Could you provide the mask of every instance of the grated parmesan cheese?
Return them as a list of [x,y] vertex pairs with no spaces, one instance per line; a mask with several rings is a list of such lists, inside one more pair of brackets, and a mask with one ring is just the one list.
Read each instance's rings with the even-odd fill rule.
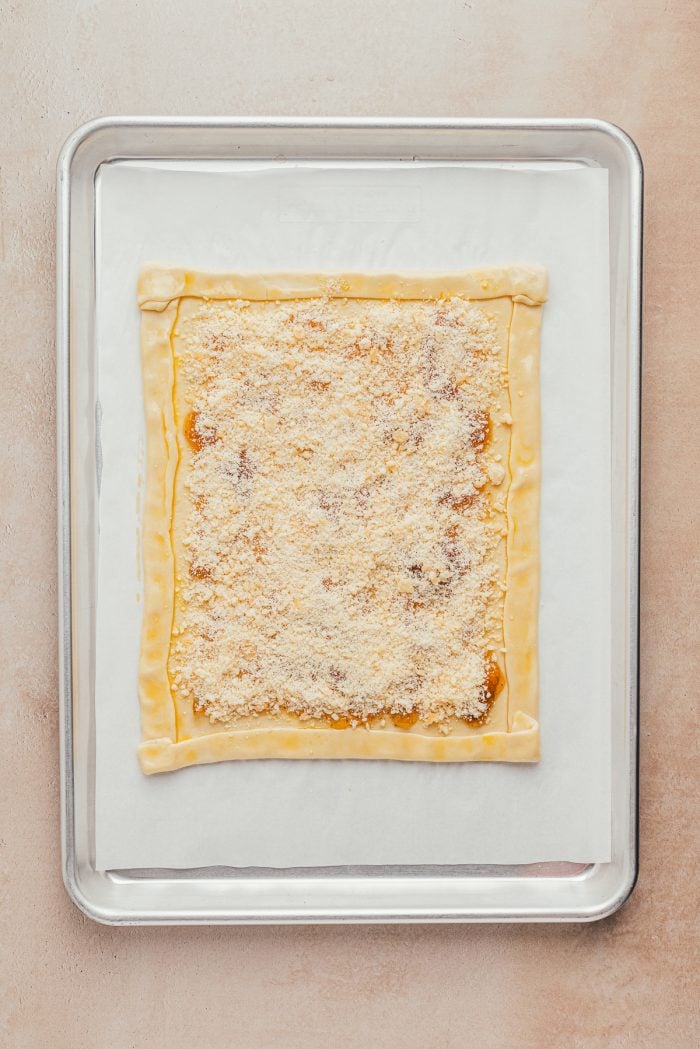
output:
[[217,723],[230,724],[240,717],[280,711],[352,725],[393,714],[444,727],[450,718],[483,719],[492,699],[487,683],[489,656],[502,645],[503,581],[494,552],[503,541],[504,519],[492,506],[489,485],[501,485],[506,471],[488,452],[489,414],[499,402],[505,383],[493,319],[466,301],[393,301],[324,299],[279,302],[200,302],[181,319],[174,343],[178,391],[190,412],[179,420],[182,482],[176,491],[174,518],[177,605],[168,665],[172,687]]

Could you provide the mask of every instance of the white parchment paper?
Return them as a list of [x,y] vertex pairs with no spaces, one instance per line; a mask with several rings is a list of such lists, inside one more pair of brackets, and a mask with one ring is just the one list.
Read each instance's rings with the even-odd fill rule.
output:
[[[117,163],[103,166],[98,174],[97,265],[97,339],[102,463],[100,497],[96,662],[96,860],[98,869],[219,865],[276,867],[354,864],[524,863],[551,860],[581,862],[608,861],[610,848],[610,399],[607,174],[573,165],[558,170],[508,169],[483,166],[199,165]],[[143,262],[216,270],[446,270],[518,262],[542,263],[550,273],[550,299],[545,308],[542,344],[542,474],[540,644],[542,761],[537,765],[258,761],[202,766],[147,778],[141,773],[135,751],[140,737],[137,674],[142,605],[140,510],[144,478],[144,435],[136,277]]]

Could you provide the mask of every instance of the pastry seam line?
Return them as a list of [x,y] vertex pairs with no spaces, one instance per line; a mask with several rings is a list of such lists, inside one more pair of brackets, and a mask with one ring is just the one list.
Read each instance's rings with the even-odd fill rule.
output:
[[182,298],[179,296],[172,325],[169,332],[168,339],[172,363],[172,382],[170,394],[172,403],[173,434],[177,456],[171,484],[171,505],[169,529],[169,537],[172,559],[172,611],[165,665],[165,669],[168,682],[168,688],[174,712],[175,742],[180,742],[179,714],[173,691],[169,665],[177,603],[176,598],[176,577],[177,571],[175,545],[173,532],[175,520],[177,485],[177,480],[181,459],[181,448],[177,415],[176,394],[177,373],[174,346],[174,340],[179,317]]
[[[501,630],[504,652],[504,671],[506,690],[506,732],[510,731],[511,725],[510,712],[511,704],[510,685],[508,675],[508,661],[509,655],[506,643],[506,615],[508,588],[510,577],[509,552],[511,523],[510,501],[513,476],[512,463],[511,459],[513,446],[513,430],[512,421],[509,428],[508,459],[508,489],[506,495],[506,502],[505,573],[505,589],[503,598]],[[511,355],[511,338],[515,309],[515,303],[511,297],[506,348],[506,370],[508,411],[512,420],[512,398],[510,369]]]

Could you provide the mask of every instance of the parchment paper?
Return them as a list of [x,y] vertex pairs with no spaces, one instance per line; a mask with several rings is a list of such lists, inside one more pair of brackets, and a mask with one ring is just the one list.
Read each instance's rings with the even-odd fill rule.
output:
[[[115,163],[101,167],[97,187],[97,336],[102,452],[96,650],[96,860],[98,869],[219,865],[276,867],[354,864],[524,863],[551,860],[607,861],[610,849],[610,399],[607,172],[572,165],[549,171],[466,166],[208,165]],[[229,762],[145,778],[135,754],[140,735],[137,672],[141,618],[140,511],[144,478],[144,436],[136,276],[145,261],[211,270],[446,270],[518,262],[544,263],[550,274],[550,299],[545,307],[542,346],[543,482],[542,487],[540,644],[542,759],[538,765],[463,764],[457,765],[375,762]]]

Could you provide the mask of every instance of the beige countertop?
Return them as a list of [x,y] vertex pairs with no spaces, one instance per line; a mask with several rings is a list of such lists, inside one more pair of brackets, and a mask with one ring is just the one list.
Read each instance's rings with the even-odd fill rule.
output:
[[[2,135],[0,141],[0,289],[3,374],[0,419],[3,680],[0,842],[1,926],[0,1045],[15,1049],[285,1047],[407,1047],[419,1049],[584,1047],[674,1049],[698,1045],[697,729],[689,731],[697,704],[700,533],[693,424],[700,409],[700,369],[694,288],[699,271],[700,105],[698,5],[691,0],[467,0],[286,0],[218,0],[196,4],[157,0],[8,0],[0,17]],[[109,113],[496,116],[596,116],[619,123],[636,139],[646,164],[642,627],[641,872],[636,893],[618,915],[594,925],[306,928],[106,928],[87,921],[70,903],[61,884],[59,860],[55,559],[54,375],[54,166],[61,142],[80,122]]]

